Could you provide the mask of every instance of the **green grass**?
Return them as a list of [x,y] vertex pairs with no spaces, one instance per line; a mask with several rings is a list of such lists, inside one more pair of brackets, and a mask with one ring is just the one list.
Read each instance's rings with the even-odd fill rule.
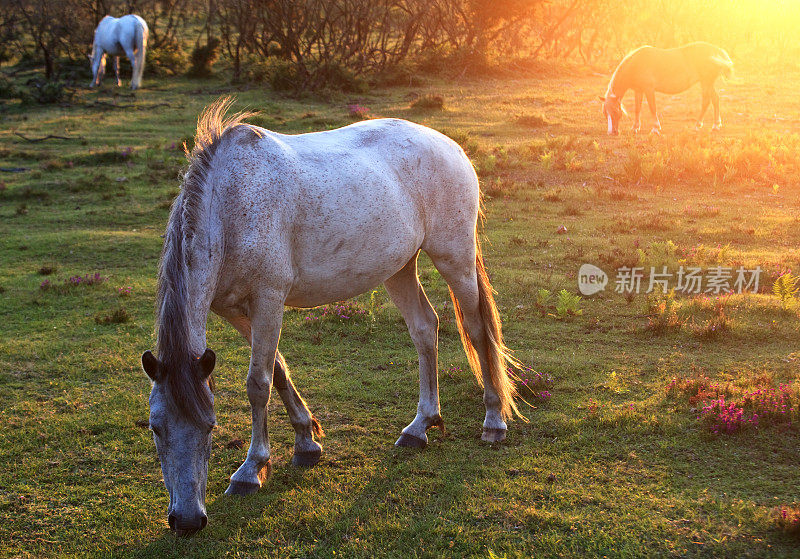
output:
[[[222,496],[228,480],[246,452],[227,443],[249,439],[249,411],[244,384],[249,352],[233,329],[215,316],[209,323],[208,343],[218,354],[216,407],[219,425],[210,462],[208,492],[209,527],[192,539],[175,539],[166,528],[167,497],[147,423],[149,384],[139,365],[139,355],[153,346],[153,307],[157,261],[169,206],[180,184],[181,142],[190,137],[200,109],[231,88],[222,82],[149,78],[134,98],[125,90],[78,91],[70,106],[22,107],[10,101],[0,107],[0,166],[30,169],[0,176],[0,556],[91,555],[150,557],[247,555],[374,557],[742,556],[777,557],[795,554],[797,542],[772,520],[775,506],[796,507],[798,431],[773,427],[714,437],[685,403],[667,397],[670,380],[698,375],[747,387],[797,381],[799,313],[770,292],[774,279],[800,262],[793,138],[780,151],[771,144],[797,121],[796,78],[765,85],[757,78],[723,86],[722,108],[727,128],[719,135],[689,132],[699,103],[700,91],[660,98],[664,136],[608,138],[596,96],[606,88],[603,77],[567,73],[543,79],[469,81],[376,91],[358,98],[288,100],[261,89],[241,90],[237,107],[262,110],[254,122],[281,132],[305,132],[349,124],[348,104],[359,103],[374,116],[402,116],[445,131],[465,146],[480,172],[486,195],[485,253],[510,345],[522,361],[554,377],[553,398],[526,411],[531,423],[514,421],[505,444],[489,446],[479,440],[483,403],[458,340],[445,284],[426,258],[421,259],[421,279],[441,318],[440,355],[442,413],[448,434],[431,433],[431,446],[419,453],[391,446],[413,415],[417,399],[417,356],[400,316],[380,288],[378,302],[367,293],[354,303],[365,312],[347,321],[312,311],[287,310],[281,344],[296,383],[325,429],[323,461],[310,471],[290,467],[293,433],[278,397],[272,400],[270,427],[275,475],[257,495],[240,500]],[[652,328],[660,302],[606,291],[580,301],[581,314],[560,318],[536,306],[538,290],[575,292],[577,268],[586,261],[606,269],[660,262],[764,268],[761,293],[730,298],[724,311],[730,328],[714,336],[703,335],[703,324],[715,317],[713,304],[678,295],[674,305],[679,327]],[[745,152],[754,168],[722,176],[713,162]],[[410,92],[442,96],[444,110],[421,112],[409,106]],[[98,272],[108,280],[98,285],[66,286],[66,278]],[[75,139],[26,143],[11,131],[35,138],[54,133]],[[533,127],[519,115],[540,115]]]

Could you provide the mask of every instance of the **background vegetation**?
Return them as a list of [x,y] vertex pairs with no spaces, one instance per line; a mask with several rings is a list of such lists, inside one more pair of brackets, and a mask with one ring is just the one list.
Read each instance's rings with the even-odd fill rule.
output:
[[[417,355],[399,315],[381,289],[350,302],[306,311],[288,310],[281,343],[298,385],[327,432],[323,462],[310,472],[290,467],[292,432],[278,398],[270,406],[275,475],[258,495],[245,499],[226,499],[221,492],[246,452],[249,415],[244,383],[249,353],[235,331],[216,317],[209,322],[209,343],[219,355],[216,402],[219,421],[209,471],[209,527],[192,540],[175,540],[165,524],[167,499],[147,424],[149,383],[139,367],[139,355],[151,346],[156,265],[169,206],[180,184],[181,142],[190,136],[199,110],[222,93],[234,91],[222,75],[202,84],[187,78],[148,79],[135,96],[118,89],[75,90],[69,103],[48,106],[6,100],[0,107],[0,423],[0,555],[228,556],[522,556],[789,556],[797,550],[797,338],[800,321],[791,280],[774,281],[800,264],[797,195],[796,76],[744,75],[736,85],[723,85],[722,106],[727,128],[719,134],[692,132],[700,91],[662,99],[664,136],[608,138],[596,98],[606,79],[589,72],[554,72],[528,80],[468,79],[295,101],[257,88],[243,88],[238,106],[262,110],[252,122],[287,133],[333,128],[373,115],[409,118],[445,131],[464,145],[480,173],[487,214],[485,251],[511,347],[528,366],[530,423],[513,422],[507,443],[490,447],[479,440],[483,405],[459,343],[445,285],[425,258],[421,278],[441,317],[441,395],[447,434],[431,433],[432,445],[422,453],[394,449],[391,444],[412,416],[417,397]],[[660,294],[624,296],[608,290],[576,302],[576,272],[585,261],[612,272],[622,265],[762,266],[761,293],[718,298]],[[31,70],[17,74],[13,86],[22,88]]]
[[196,68],[220,58],[225,76],[234,81],[264,81],[279,89],[298,91],[323,88],[363,90],[368,80],[386,85],[410,83],[421,73],[443,73],[451,75],[531,71],[531,65],[543,60],[565,60],[587,64],[607,64],[641,43],[669,47],[694,40],[706,40],[721,45],[739,62],[754,66],[797,66],[798,45],[793,39],[800,17],[800,5],[792,1],[636,0],[625,2],[597,0],[311,0],[302,2],[283,0],[0,0],[0,63],[12,61],[43,68],[47,79],[76,79],[74,64],[84,68],[96,24],[107,14],[138,13],[150,27],[149,73],[207,75]]
[[[539,557],[609,556],[784,557],[796,555],[800,530],[797,469],[800,228],[797,43],[791,41],[797,3],[653,1],[361,1],[258,2],[249,0],[106,2],[0,0],[0,425],[0,557],[77,556],[176,557],[256,556]],[[251,122],[282,133],[332,129],[365,118],[389,116],[411,119],[443,131],[464,146],[480,175],[487,216],[484,249],[509,343],[527,367],[520,372],[530,423],[513,422],[505,444],[481,443],[482,399],[461,349],[445,284],[426,258],[421,258],[421,279],[440,316],[440,383],[446,435],[436,431],[423,453],[391,446],[413,414],[418,389],[416,353],[400,316],[381,288],[350,301],[308,310],[287,310],[281,344],[296,382],[325,429],[323,461],[310,471],[290,467],[293,433],[277,397],[269,409],[274,475],[257,496],[229,499],[222,492],[246,453],[250,414],[244,383],[250,351],[231,327],[212,316],[208,343],[218,354],[216,407],[219,422],[209,468],[209,527],[192,539],[174,539],[165,523],[168,499],[147,425],[149,382],[139,366],[140,353],[153,346],[153,305],[160,238],[185,165],[180,144],[190,140],[199,111],[221,94],[239,95],[237,107],[261,110]],[[739,79],[720,85],[724,132],[693,131],[700,90],[659,98],[664,135],[607,137],[598,101],[618,56],[644,42],[668,46],[696,38],[717,42],[732,54]],[[105,13],[145,16],[152,33],[144,88],[134,94],[109,85],[89,92],[86,54],[94,26]],[[724,296],[674,292],[614,293],[614,271],[624,266],[762,267],[758,292]],[[585,299],[576,292],[577,268],[588,261],[612,274],[611,286]]]

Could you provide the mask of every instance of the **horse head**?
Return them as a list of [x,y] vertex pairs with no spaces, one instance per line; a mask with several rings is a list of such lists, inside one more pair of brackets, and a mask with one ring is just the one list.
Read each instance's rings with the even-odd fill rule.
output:
[[211,449],[212,433],[215,423],[210,379],[215,363],[215,353],[208,348],[200,358],[186,360],[183,365],[167,364],[157,358],[148,350],[142,357],[143,368],[152,381],[149,421],[159,458],[165,485],[170,497],[168,520],[170,528],[178,535],[190,535],[204,528],[207,523],[205,500],[208,466]]
[[608,135],[619,135],[619,124],[623,115],[627,114],[621,103],[621,99],[613,93],[609,93],[604,97],[599,97],[603,102],[603,114],[606,116],[608,124]]

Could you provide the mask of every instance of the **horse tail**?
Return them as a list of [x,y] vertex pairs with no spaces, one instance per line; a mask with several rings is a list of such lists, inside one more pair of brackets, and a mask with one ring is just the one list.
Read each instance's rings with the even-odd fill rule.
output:
[[135,50],[136,48],[135,58],[136,72],[134,78],[135,87],[140,87],[143,74],[149,30],[143,19],[138,18],[138,23],[135,27]]
[[[479,297],[479,309],[487,345],[486,349],[490,380],[500,399],[501,413],[504,419],[509,419],[514,415],[524,419],[516,404],[515,399],[518,395],[511,368],[520,366],[519,362],[511,355],[511,351],[504,345],[501,321],[493,296],[493,289],[490,283],[483,260],[481,245],[476,232],[475,240],[476,250],[476,269]],[[451,289],[450,294],[454,307],[457,326],[470,366],[480,386],[484,386],[479,356],[464,326],[464,317],[459,303]]]

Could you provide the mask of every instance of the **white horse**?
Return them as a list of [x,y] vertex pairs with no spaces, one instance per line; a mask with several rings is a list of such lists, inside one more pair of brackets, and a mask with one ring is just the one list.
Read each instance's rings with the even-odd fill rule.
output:
[[141,81],[144,68],[146,49],[149,31],[146,22],[138,15],[130,14],[119,18],[105,16],[98,25],[95,31],[92,52],[89,58],[91,62],[93,77],[90,87],[99,86],[105,73],[106,59],[106,53],[112,57],[117,80],[117,86],[121,86],[119,70],[119,57],[125,55],[131,61],[132,67],[131,89],[135,90],[141,86]]
[[283,401],[296,434],[293,463],[312,467],[320,458],[322,429],[291,381],[285,361],[278,350],[284,306],[312,307],[349,298],[383,284],[404,318],[419,355],[420,396],[415,419],[401,431],[397,446],[425,447],[428,427],[443,427],[439,402],[437,368],[438,317],[419,283],[416,263],[420,249],[426,252],[450,287],[458,327],[471,366],[484,390],[485,417],[482,438],[492,443],[506,438],[506,419],[519,412],[514,401],[516,390],[507,367],[514,362],[503,342],[501,325],[484,265],[476,230],[480,196],[477,176],[463,150],[454,141],[429,128],[398,119],[369,120],[332,131],[286,136],[243,123],[245,113],[224,118],[231,101],[223,98],[208,108],[199,119],[191,162],[167,225],[159,274],[156,311],[157,357],[147,350],[142,357],[143,368],[153,382],[150,398],[150,423],[170,498],[169,525],[177,534],[189,534],[206,526],[205,493],[212,430],[215,424],[211,376],[216,357],[206,346],[206,321],[210,310],[228,320],[252,346],[246,386],[252,413],[252,437],[246,460],[232,476],[227,494],[248,494],[257,491],[271,469],[266,413],[273,383]]

